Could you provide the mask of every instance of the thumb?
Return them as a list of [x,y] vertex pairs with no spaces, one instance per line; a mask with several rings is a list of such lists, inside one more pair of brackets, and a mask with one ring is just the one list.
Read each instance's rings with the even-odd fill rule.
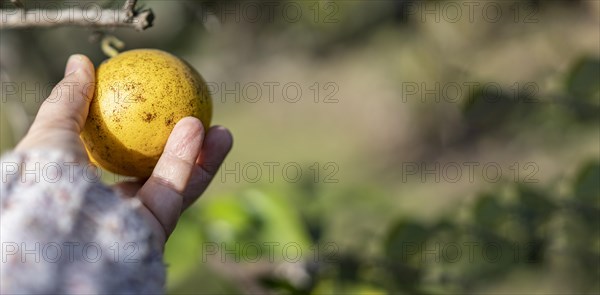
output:
[[50,129],[58,129],[66,131],[72,131],[79,134],[84,126],[88,113],[90,102],[94,93],[95,74],[94,67],[91,61],[85,55],[72,55],[68,60],[65,71],[65,78],[55,86],[50,95],[41,105],[31,130],[41,129],[47,131]]

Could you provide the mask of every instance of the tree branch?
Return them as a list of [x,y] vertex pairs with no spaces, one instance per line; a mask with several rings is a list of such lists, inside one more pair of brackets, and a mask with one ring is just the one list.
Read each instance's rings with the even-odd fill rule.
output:
[[154,15],[151,9],[137,12],[135,9],[136,0],[126,0],[123,9],[107,9],[99,10],[94,8],[85,10],[74,8],[59,10],[39,10],[35,9],[31,10],[20,9],[10,10],[0,9],[0,29],[17,29],[24,28],[41,27],[45,28],[63,26],[81,26],[97,28],[105,28],[128,27],[141,31],[151,27],[154,19]]
[[127,11],[130,18],[134,16],[135,12],[135,8],[137,1],[138,0],[126,0],[123,7],[123,10]]

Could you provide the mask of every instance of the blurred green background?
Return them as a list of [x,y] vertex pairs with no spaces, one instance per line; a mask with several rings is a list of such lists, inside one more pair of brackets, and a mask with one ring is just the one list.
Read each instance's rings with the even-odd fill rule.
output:
[[[501,294],[600,293],[600,1],[578,1],[173,1],[139,1],[157,15],[153,27],[140,33],[129,29],[104,30],[125,42],[127,48],[162,48],[187,60],[205,77],[214,94],[214,123],[231,128],[235,139],[234,149],[202,199],[186,212],[167,245],[168,293],[221,294]],[[87,54],[97,66],[105,58],[93,29],[84,28],[1,31],[0,54],[2,89],[1,120],[1,149],[8,152],[24,134],[52,85],[60,80],[67,57],[75,53]],[[122,1],[80,1],[84,4],[118,8]],[[48,2],[31,0],[26,5],[43,8]],[[102,174],[109,184],[121,178],[106,173]]]

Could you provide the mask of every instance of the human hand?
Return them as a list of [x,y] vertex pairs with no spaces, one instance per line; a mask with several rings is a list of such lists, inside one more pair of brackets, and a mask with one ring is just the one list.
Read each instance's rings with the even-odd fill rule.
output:
[[[206,134],[202,124],[197,118],[187,117],[178,122],[171,133],[164,150],[150,178],[144,180],[123,182],[113,186],[126,197],[137,198],[142,203],[141,212],[154,232],[157,243],[162,247],[174,229],[181,213],[192,204],[203,193],[231,148],[233,140],[230,132],[225,128],[218,126],[211,127]],[[35,149],[57,149],[74,155],[81,164],[88,164],[89,160],[82,141],[79,136],[85,123],[94,90],[95,76],[94,66],[88,58],[82,55],[75,55],[70,57],[65,70],[65,77],[53,90],[49,97],[43,102],[29,131],[16,147],[15,151],[23,151]]]

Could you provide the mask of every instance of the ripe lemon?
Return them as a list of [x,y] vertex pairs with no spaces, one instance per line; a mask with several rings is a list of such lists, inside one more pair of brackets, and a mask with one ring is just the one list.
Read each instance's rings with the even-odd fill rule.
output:
[[181,119],[187,116],[193,116],[200,119],[207,131],[210,124],[212,113],[212,104],[206,83],[197,71],[184,61],[166,52],[152,49],[138,49],[121,53],[103,62],[97,69],[95,91],[90,107],[88,117],[81,136],[91,161],[105,169],[118,174],[143,178],[149,177],[162,153],[167,140],[175,124]]

